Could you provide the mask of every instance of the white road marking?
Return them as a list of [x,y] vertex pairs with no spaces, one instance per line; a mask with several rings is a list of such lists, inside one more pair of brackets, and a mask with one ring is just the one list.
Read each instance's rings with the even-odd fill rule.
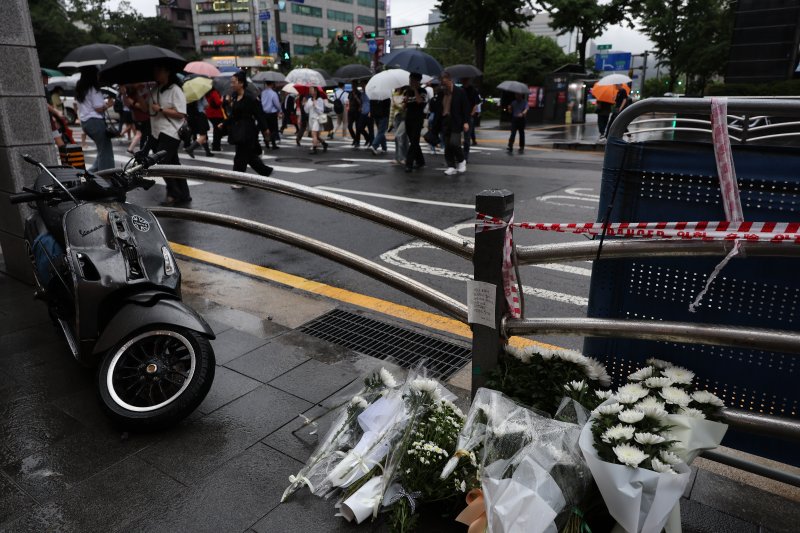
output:
[[346,189],[324,186],[317,186],[316,188],[329,191],[352,195],[373,197],[405,202],[416,203],[431,205],[435,205],[448,207],[463,208],[474,210],[474,204],[462,204],[445,202],[406,197],[402,196],[391,195]]
[[600,195],[584,193],[579,191],[595,191],[591,188],[567,188],[563,191],[567,194],[553,194],[536,197],[537,200],[553,205],[571,207],[575,207],[585,209],[596,209],[596,205],[584,205],[572,203],[560,202],[553,200],[567,200],[583,202],[589,202],[593,204],[599,204]]
[[[414,241],[380,254],[381,259],[391,265],[401,268],[435,276],[448,278],[464,282],[473,278],[472,274],[415,262],[404,259],[401,255],[405,251],[415,249],[427,249],[438,250],[434,245],[421,241]],[[584,307],[588,305],[588,298],[530,286],[523,285],[523,293],[531,296]],[[560,264],[531,265],[531,266],[585,276],[591,276],[591,270],[583,268]],[[461,223],[445,229],[447,232],[469,240],[473,240],[472,236],[462,234],[461,232],[466,229],[472,231],[473,223]]]
[[327,165],[327,168],[349,168],[361,166],[357,164],[350,164],[344,163],[346,164],[339,164]]

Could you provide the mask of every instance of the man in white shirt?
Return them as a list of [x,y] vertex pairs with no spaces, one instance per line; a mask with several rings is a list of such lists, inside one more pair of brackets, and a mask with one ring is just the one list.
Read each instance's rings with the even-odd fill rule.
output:
[[342,135],[343,139],[346,135],[347,115],[347,108],[349,97],[349,93],[345,90],[345,86],[344,82],[339,82],[338,86],[334,91],[334,109],[337,119],[336,125],[331,131],[328,136],[328,138],[333,138],[333,135],[336,130],[341,128]]

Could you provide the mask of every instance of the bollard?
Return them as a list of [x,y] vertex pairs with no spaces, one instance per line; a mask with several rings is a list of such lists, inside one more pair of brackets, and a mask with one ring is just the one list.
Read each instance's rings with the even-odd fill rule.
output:
[[[473,258],[474,280],[489,283],[495,286],[495,298],[494,327],[478,324],[471,324],[473,336],[472,345],[472,396],[474,397],[477,389],[485,385],[488,373],[496,367],[503,352],[504,339],[501,334],[501,319],[508,309],[504,297],[502,274],[503,248],[505,232],[501,229],[476,233],[474,254]],[[476,212],[503,219],[507,223],[513,214],[514,196],[509,190],[484,190],[476,196]]]

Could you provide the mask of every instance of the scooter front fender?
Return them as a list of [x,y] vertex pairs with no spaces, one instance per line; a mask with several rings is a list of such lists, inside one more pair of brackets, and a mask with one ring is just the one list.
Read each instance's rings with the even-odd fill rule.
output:
[[161,299],[150,305],[132,302],[127,304],[120,309],[104,329],[93,349],[93,354],[97,355],[111,348],[117,343],[131,333],[145,326],[156,324],[168,324],[183,327],[200,333],[211,339],[215,338],[214,332],[201,315],[181,301],[173,299]]

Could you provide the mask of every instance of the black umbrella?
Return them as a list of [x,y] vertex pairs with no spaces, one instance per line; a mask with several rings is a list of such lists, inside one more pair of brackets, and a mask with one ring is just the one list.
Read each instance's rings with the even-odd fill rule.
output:
[[150,81],[154,80],[154,67],[161,64],[174,72],[181,72],[188,62],[177,54],[169,50],[151,45],[142,45],[134,46],[116,53],[108,61],[100,70],[100,78],[102,82],[124,84]]
[[335,77],[348,80],[367,78],[372,77],[372,72],[367,66],[360,64],[350,64],[341,67],[334,73]]
[[440,63],[434,58],[428,54],[415,49],[404,49],[381,57],[380,61],[389,68],[400,68],[412,72],[416,72],[432,76],[436,76],[440,75],[443,69]]
[[[223,96],[231,93],[231,75],[224,75],[213,78],[213,88],[219,92]],[[260,90],[251,80],[247,80],[251,82],[246,86],[246,92],[257,98],[260,96]]]
[[473,65],[463,64],[459,64],[446,67],[444,70],[450,74],[452,78],[459,79],[469,79],[481,76],[483,73]]
[[79,47],[69,52],[58,66],[60,68],[73,68],[77,69],[89,66],[103,66],[110,57],[122,50],[121,47],[110,44],[96,43]]

